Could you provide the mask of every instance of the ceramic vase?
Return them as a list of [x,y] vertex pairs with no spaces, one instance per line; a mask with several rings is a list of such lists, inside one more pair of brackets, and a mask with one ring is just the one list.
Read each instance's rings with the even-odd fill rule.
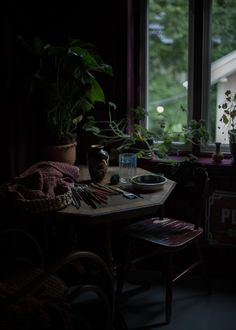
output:
[[212,158],[214,162],[219,162],[217,163],[221,162],[224,157],[224,156],[220,149],[221,148],[221,144],[220,142],[216,142],[215,145],[216,145],[216,149],[212,156]]
[[87,161],[88,169],[90,174],[91,180],[95,182],[99,182],[102,181],[106,174],[109,164],[109,156],[108,152],[104,149],[104,146],[100,145],[91,145],[91,146],[87,154]]

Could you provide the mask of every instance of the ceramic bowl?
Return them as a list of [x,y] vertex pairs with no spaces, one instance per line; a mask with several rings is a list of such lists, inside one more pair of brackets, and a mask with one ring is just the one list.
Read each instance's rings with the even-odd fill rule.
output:
[[164,176],[156,174],[144,174],[140,175],[137,175],[131,178],[130,182],[135,189],[137,189],[145,191],[155,191],[161,189],[167,181],[167,177],[166,179]]

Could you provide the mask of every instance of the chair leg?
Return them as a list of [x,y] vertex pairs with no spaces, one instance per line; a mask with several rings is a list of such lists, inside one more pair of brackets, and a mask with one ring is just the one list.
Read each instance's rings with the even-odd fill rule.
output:
[[209,279],[208,271],[207,269],[205,257],[202,250],[201,242],[197,241],[196,242],[196,248],[199,260],[201,261],[201,268],[203,277],[207,290],[208,294],[211,294],[211,287]]
[[173,275],[173,258],[172,253],[167,253],[166,264],[166,285],[165,304],[165,311],[166,323],[170,323],[171,319],[172,309],[173,291],[173,279],[172,281]]
[[128,242],[127,252],[124,258],[124,260],[121,266],[121,270],[119,275],[118,273],[117,283],[117,285],[116,294],[118,299],[119,299],[122,293],[124,282],[126,275],[129,269],[131,258],[133,246],[133,241],[129,241],[131,242]]

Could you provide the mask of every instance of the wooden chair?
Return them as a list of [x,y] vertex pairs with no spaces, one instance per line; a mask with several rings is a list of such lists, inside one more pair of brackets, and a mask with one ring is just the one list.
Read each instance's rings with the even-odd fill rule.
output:
[[38,329],[42,330],[47,329],[68,330],[76,329],[87,330],[95,329],[108,330],[113,329],[114,301],[113,279],[105,262],[96,254],[86,251],[72,251],[45,266],[43,255],[39,245],[32,235],[23,230],[14,228],[0,231],[0,297],[0,329],[6,330],[22,326],[25,330]]
[[[158,253],[164,254],[165,266],[164,265],[165,281],[165,313],[166,323],[170,323],[172,308],[173,284],[178,280],[189,273],[198,266],[202,266],[202,271],[207,284],[208,290],[210,290],[207,275],[205,261],[203,257],[202,243],[204,236],[204,230],[202,226],[204,223],[205,208],[207,197],[209,182],[207,171],[199,165],[193,164],[187,162],[178,166],[174,174],[171,178],[177,181],[176,187],[165,208],[165,218],[155,217],[143,220],[130,224],[124,228],[124,232],[128,239],[128,252],[124,264],[124,268],[118,281],[118,294],[122,292],[123,282],[132,263],[134,265],[154,256]],[[183,250],[190,251],[188,258],[188,264],[176,272],[174,260],[176,261],[177,253]],[[189,263],[189,256],[192,260],[192,247],[195,246],[197,258]],[[138,248],[138,256],[134,259],[136,248]],[[147,250],[150,253],[146,254]]]

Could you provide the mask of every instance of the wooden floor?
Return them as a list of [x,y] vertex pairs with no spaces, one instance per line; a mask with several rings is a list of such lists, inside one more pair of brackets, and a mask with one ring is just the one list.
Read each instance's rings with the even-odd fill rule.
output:
[[158,275],[156,271],[139,271],[140,279],[146,279],[151,280],[151,287],[148,289],[143,289],[134,281],[130,282],[126,282],[123,292],[120,304],[120,309],[129,330],[140,329],[190,330],[236,330],[236,273],[233,263],[236,262],[235,251],[225,250],[223,253],[218,251],[213,252],[214,257],[211,261],[211,253],[209,256],[209,275],[212,288],[212,292],[209,296],[204,287],[200,274],[194,274],[186,278],[175,284],[174,291],[173,311],[171,324],[163,324],[164,318],[164,287],[161,279]]

